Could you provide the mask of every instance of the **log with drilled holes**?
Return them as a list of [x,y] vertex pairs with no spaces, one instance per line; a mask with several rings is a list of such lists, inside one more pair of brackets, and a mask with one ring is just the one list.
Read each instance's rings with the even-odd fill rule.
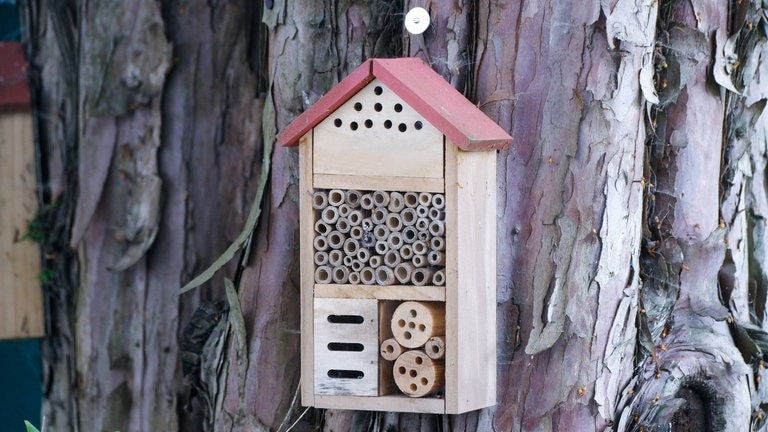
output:
[[433,336],[425,343],[424,350],[427,356],[435,360],[444,358],[445,354],[445,336]]
[[420,347],[426,343],[430,337],[445,334],[445,312],[443,303],[435,302],[425,302],[407,301],[400,304],[393,313],[391,324],[391,329],[394,337],[403,347],[410,348],[416,348]]
[[395,361],[393,369],[394,379],[397,386],[405,395],[412,397],[423,397],[442,390],[444,383],[444,362],[429,358],[422,350],[410,350],[399,356]]

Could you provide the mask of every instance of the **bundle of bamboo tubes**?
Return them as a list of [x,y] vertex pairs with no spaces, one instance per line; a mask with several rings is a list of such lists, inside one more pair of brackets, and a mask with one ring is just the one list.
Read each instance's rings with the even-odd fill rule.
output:
[[444,387],[445,351],[445,315],[444,304],[439,302],[425,302],[407,301],[400,304],[393,312],[391,322],[392,337],[383,341],[380,347],[380,354],[383,359],[392,362],[394,382],[403,394],[412,397],[420,397],[440,392]]
[[416,285],[432,285],[441,286],[445,284],[445,196],[440,193],[344,190],[340,189],[318,189],[312,195],[312,204],[315,214],[315,235],[314,242],[315,282],[319,284]]

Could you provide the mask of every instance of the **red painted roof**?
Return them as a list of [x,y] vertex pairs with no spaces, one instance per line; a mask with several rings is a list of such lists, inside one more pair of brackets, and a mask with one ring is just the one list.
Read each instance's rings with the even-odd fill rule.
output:
[[504,148],[510,144],[512,137],[487,116],[419,58],[398,58],[396,59],[370,59],[366,61],[280,132],[277,138],[279,144],[285,146],[296,146],[303,135],[322,121],[361,89],[375,78],[381,81],[462,150],[473,151],[492,150]]
[[27,77],[27,71],[28,65],[25,59],[23,48],[20,42],[0,42],[0,112],[28,111],[30,107],[30,92]]

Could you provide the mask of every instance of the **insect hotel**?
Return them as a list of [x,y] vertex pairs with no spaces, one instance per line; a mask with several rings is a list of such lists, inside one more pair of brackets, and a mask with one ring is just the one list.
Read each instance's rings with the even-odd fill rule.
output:
[[277,140],[283,146],[300,146],[301,344],[302,404],[326,408],[456,414],[496,404],[496,151],[510,144],[512,138],[420,59],[406,58],[367,60],[282,131]]

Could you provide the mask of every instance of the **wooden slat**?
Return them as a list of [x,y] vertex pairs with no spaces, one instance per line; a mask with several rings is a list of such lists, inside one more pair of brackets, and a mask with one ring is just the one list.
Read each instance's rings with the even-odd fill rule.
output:
[[447,248],[446,319],[446,412],[459,413],[494,405],[496,396],[496,181],[495,152],[464,152],[449,144],[446,158],[446,191],[447,211],[446,244]]
[[354,397],[344,396],[330,396],[318,395],[315,399],[315,407],[319,408],[334,409],[349,409],[352,407],[357,410],[409,412],[414,413],[425,413],[440,414],[445,412],[445,404],[443,399],[430,397],[418,398],[412,398],[405,396]]
[[0,114],[0,339],[34,337],[44,336],[42,301],[42,296],[39,278],[41,271],[39,249],[35,243],[22,238],[27,231],[28,222],[34,218],[37,210],[35,164],[34,146],[31,114],[24,112]]
[[418,192],[427,192],[442,193],[444,190],[444,182],[442,178],[434,178],[400,177],[396,178],[383,176],[358,176],[342,175],[314,174],[314,187],[320,189],[348,189],[371,190],[398,191],[407,192],[411,191]]
[[314,307],[313,302],[314,264],[312,242],[314,235],[314,214],[311,201],[313,191],[312,182],[312,135],[311,131],[302,137],[299,155],[299,163],[300,179],[299,183],[300,197],[300,272],[301,344],[301,364],[302,386],[301,390],[302,404],[306,406],[314,405],[313,314]]
[[361,298],[385,300],[404,300],[427,301],[445,301],[445,287],[439,286],[413,286],[399,285],[389,286],[367,285],[333,284],[314,284],[315,298]]
[[319,174],[429,178],[438,179],[443,177],[443,134],[433,126],[380,81],[374,80],[349,99],[332,114],[314,128],[313,173]]
[[[391,319],[398,303],[394,301],[379,301],[379,346],[385,340],[393,337],[391,326]],[[393,361],[388,361],[379,356],[379,396],[392,394],[398,391],[394,378],[393,371]]]

